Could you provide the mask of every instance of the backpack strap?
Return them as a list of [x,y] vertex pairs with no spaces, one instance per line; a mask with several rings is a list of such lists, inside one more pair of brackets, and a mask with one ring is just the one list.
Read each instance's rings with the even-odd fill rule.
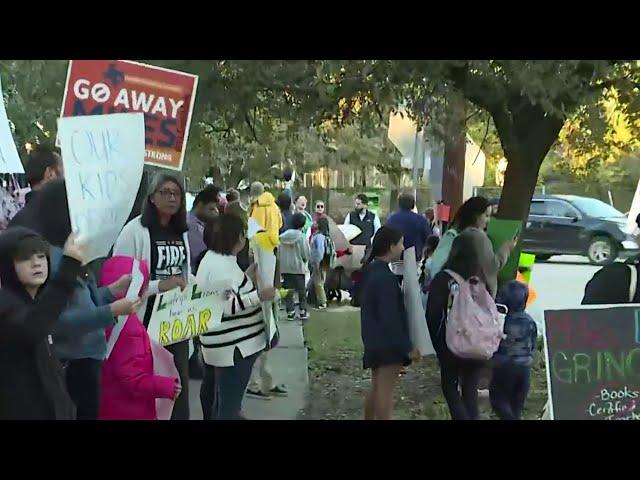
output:
[[636,295],[638,274],[636,265],[628,265],[630,272],[629,296],[629,303],[633,303],[634,299]]

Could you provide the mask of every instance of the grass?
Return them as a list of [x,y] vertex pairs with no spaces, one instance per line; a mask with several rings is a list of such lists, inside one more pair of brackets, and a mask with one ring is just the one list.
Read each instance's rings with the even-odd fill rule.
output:
[[[300,418],[306,419],[353,420],[362,419],[362,404],[370,383],[370,373],[362,368],[362,356],[363,350],[360,335],[359,310],[344,307],[340,309],[312,313],[311,319],[304,325],[304,332],[309,352],[309,367],[310,389],[307,405]],[[430,357],[410,366],[402,377],[396,390],[394,419],[450,419],[448,410],[441,392],[439,368],[435,357]],[[525,419],[535,419],[539,418],[547,398],[545,364],[540,344],[532,374],[532,383],[524,414]],[[488,400],[480,399],[481,419],[493,418]]]

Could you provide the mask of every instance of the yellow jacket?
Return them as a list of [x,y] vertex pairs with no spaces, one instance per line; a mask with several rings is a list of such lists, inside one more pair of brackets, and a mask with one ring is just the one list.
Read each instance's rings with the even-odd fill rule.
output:
[[275,202],[275,199],[271,193],[265,192],[256,201],[252,203],[249,209],[249,216],[258,222],[267,233],[269,233],[271,238],[279,238],[279,231],[283,224],[282,221],[282,216],[279,208]]

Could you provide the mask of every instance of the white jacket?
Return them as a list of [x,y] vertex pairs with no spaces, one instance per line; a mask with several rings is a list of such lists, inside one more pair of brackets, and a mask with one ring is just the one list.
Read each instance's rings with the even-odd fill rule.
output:
[[202,258],[197,274],[197,281],[203,283],[224,282],[233,293],[232,297],[226,303],[221,323],[211,331],[200,336],[204,363],[218,367],[229,367],[234,366],[234,353],[236,346],[244,358],[266,349],[266,336],[261,303],[258,296],[257,290],[252,281],[239,267],[235,256],[223,255],[210,251]]
[[[150,234],[148,228],[143,226],[141,222],[141,216],[138,216],[125,225],[114,245],[113,250],[113,256],[119,255],[132,257],[138,260],[145,260],[150,270],[154,267],[151,264],[151,243]],[[143,320],[146,312],[148,297],[159,294],[159,280],[154,280],[149,282],[149,286],[144,297],[141,305],[137,313],[140,320]],[[191,281],[190,256],[190,251],[188,239],[188,232],[183,232],[183,238],[186,249],[186,260],[183,266],[183,271],[187,271],[186,280]]]

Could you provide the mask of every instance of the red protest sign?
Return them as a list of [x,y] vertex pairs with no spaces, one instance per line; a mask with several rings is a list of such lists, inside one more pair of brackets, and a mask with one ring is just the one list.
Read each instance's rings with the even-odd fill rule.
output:
[[175,170],[181,170],[186,146],[198,79],[195,75],[124,60],[70,60],[61,115],[60,117],[132,112],[143,112],[145,119],[145,163]]

